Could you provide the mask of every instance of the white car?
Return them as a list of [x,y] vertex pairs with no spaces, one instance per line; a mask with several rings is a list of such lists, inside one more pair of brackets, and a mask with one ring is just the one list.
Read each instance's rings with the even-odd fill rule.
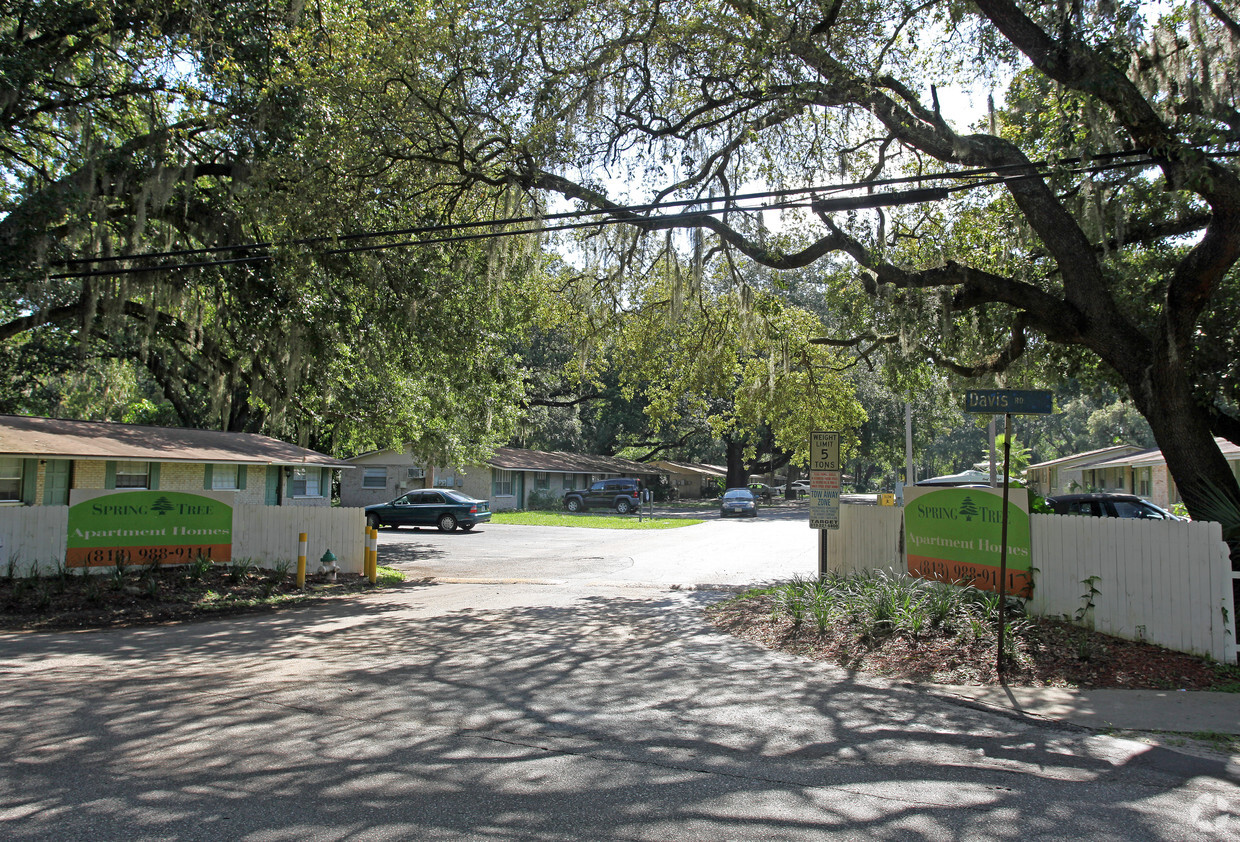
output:
[[[809,480],[797,480],[792,483],[792,488],[794,497],[799,497],[808,493],[810,486]],[[771,487],[771,492],[774,497],[784,497],[787,487],[785,483]]]

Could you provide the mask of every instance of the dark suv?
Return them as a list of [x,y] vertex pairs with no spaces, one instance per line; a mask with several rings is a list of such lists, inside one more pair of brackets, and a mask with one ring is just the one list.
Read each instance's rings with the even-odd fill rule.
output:
[[1056,514],[1062,514],[1137,519],[1170,520],[1184,520],[1135,495],[1120,493],[1104,493],[1103,492],[1059,495],[1046,498],[1046,502]]
[[597,481],[591,484],[588,489],[564,492],[564,506],[570,512],[584,511],[590,508],[614,508],[620,515],[635,511],[639,508],[641,485],[640,480],[629,478],[617,478]]

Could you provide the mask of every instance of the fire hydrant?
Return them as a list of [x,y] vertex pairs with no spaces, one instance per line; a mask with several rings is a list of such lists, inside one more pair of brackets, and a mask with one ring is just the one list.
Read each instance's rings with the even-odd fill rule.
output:
[[329,581],[335,582],[337,573],[339,569],[334,554],[328,549],[320,559],[320,567],[318,571],[321,574],[330,574]]

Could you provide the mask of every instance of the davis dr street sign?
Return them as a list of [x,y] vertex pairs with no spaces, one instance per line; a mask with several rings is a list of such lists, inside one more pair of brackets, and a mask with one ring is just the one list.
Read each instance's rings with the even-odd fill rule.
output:
[[967,390],[964,411],[968,413],[987,414],[1053,414],[1052,392],[1048,390],[1017,390],[989,389],[987,390]]

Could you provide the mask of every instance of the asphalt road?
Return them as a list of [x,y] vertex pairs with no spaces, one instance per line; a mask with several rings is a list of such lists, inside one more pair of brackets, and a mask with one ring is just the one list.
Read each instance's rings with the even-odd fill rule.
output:
[[1092,839],[1233,839],[1240,835],[1240,771],[1225,759],[1194,757],[1090,732],[992,713],[907,687],[785,657],[713,631],[699,610],[721,593],[670,587],[812,571],[813,535],[803,523],[758,520],[648,533],[486,527],[473,534],[383,533],[384,557],[428,578],[425,582],[356,602],[188,625],[81,633],[0,635],[0,836],[8,840],[549,840]]
[[[760,518],[719,518],[714,511],[695,513],[709,522],[671,529],[649,530],[583,529],[483,524],[468,532],[441,533],[433,529],[384,529],[380,531],[380,563],[397,567],[413,578],[433,577],[440,581],[514,581],[550,583],[575,588],[601,586],[681,586],[746,585],[817,574],[818,532],[809,528],[804,506],[797,509],[764,509]],[[679,510],[682,516],[695,515],[692,511]]]

